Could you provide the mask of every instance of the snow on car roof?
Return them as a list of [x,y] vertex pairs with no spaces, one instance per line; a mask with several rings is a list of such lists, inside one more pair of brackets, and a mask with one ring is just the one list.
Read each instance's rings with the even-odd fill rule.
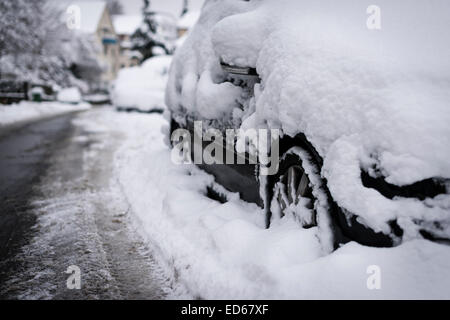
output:
[[200,12],[196,11],[189,11],[185,14],[179,19],[177,24],[178,28],[191,28],[197,21],[200,15]]

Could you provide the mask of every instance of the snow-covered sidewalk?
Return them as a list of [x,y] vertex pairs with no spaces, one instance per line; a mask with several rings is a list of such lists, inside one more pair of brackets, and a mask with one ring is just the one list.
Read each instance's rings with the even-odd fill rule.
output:
[[294,221],[286,217],[269,229],[264,229],[264,214],[257,206],[240,200],[236,194],[225,193],[229,201],[223,204],[205,197],[207,186],[221,187],[214,184],[213,178],[191,165],[176,165],[171,162],[170,149],[165,143],[163,131],[167,129],[167,122],[159,115],[122,114],[106,111],[102,116],[83,120],[83,125],[119,133],[124,136],[124,141],[115,155],[114,176],[129,201],[137,228],[152,246],[156,246],[161,259],[177,280],[185,286],[193,296],[209,299],[233,299],[336,298],[340,299],[355,298],[365,299],[418,298],[424,299],[441,298],[450,298],[450,247],[423,240],[412,241],[395,248],[368,248],[353,242],[345,245],[330,255],[323,255],[316,235],[316,228],[300,229]]
[[44,102],[40,103],[27,101],[23,101],[17,104],[7,105],[0,105],[0,129],[8,127],[12,125],[20,124],[43,119],[71,112],[87,110],[92,106],[87,103],[69,104],[58,102]]

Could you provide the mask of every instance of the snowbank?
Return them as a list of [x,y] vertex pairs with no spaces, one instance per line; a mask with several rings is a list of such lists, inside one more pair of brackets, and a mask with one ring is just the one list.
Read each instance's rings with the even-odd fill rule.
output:
[[[367,25],[369,1],[344,0],[338,3],[328,0],[315,1],[267,0],[246,2],[209,0],[205,4],[200,18],[182,47],[177,50],[168,84],[166,102],[176,118],[184,118],[187,113],[201,119],[223,118],[225,124],[233,123],[239,128],[248,118],[256,128],[278,128],[291,137],[302,131],[324,159],[322,174],[327,180],[332,196],[342,208],[359,215],[361,222],[378,231],[389,232],[388,220],[396,220],[405,232],[405,237],[419,237],[416,224],[411,221],[440,220],[445,229],[449,224],[450,196],[446,195],[422,202],[412,199],[400,199],[388,200],[375,190],[363,187],[360,176],[361,167],[374,176],[383,176],[388,183],[402,186],[433,177],[450,178],[450,114],[449,110],[450,92],[450,43],[441,37],[450,27],[450,3],[444,0],[416,1],[401,0],[397,1],[381,0],[376,3],[381,9],[381,30],[370,30]],[[262,82],[253,86],[254,97],[245,100],[245,92],[229,82],[219,65],[220,60],[232,65],[256,67]]]
[[74,87],[70,87],[72,88],[66,88],[62,89],[58,92],[57,99],[57,100],[61,102],[72,103],[78,103],[82,100],[81,94],[78,88]]
[[21,103],[10,105],[0,105],[0,128],[5,128],[12,125],[34,121],[70,112],[86,110],[90,108],[90,104],[85,103],[75,104],[66,104],[58,102],[44,102],[40,103],[25,101],[19,102]]
[[140,66],[121,69],[115,82],[112,94],[112,99],[115,106],[123,108],[136,108],[144,111],[148,111],[154,109],[165,109],[164,96],[164,91],[167,81],[169,66],[171,62],[171,56],[158,56],[147,60]]
[[[423,299],[450,298],[450,247],[423,240],[409,241],[395,248],[382,249],[366,247],[353,243],[349,243],[325,257],[317,237],[317,228],[301,229],[292,218],[285,216],[269,229],[264,229],[264,214],[257,206],[241,201],[237,195],[228,193],[214,183],[212,177],[191,165],[176,165],[171,162],[170,149],[163,143],[167,122],[159,115],[120,114],[106,111],[103,116],[84,120],[87,126],[120,133],[125,139],[120,149],[116,152],[114,176],[130,203],[130,211],[136,220],[136,227],[158,251],[168,270],[177,275],[177,280],[188,288],[193,297],[209,299],[242,299],[327,298],[344,299],[350,298],[367,299],[419,298]],[[229,201],[223,204],[205,197],[207,185],[227,194]],[[373,289],[373,269],[380,274],[380,289]]]

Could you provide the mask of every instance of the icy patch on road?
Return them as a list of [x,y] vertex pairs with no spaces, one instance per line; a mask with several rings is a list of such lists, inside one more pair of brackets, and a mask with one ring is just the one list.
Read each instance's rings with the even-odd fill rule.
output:
[[[318,240],[316,228],[303,230],[289,217],[282,218],[269,229],[264,229],[264,213],[257,206],[241,201],[235,194],[225,193],[230,200],[223,204],[205,197],[207,186],[214,185],[213,178],[192,165],[175,165],[171,161],[169,148],[164,144],[164,127],[168,124],[160,115],[131,115],[108,112],[93,120],[100,126],[108,126],[111,131],[119,131],[125,136],[123,145],[115,154],[115,174],[128,200],[140,231],[150,242],[158,246],[159,255],[165,260],[167,269],[174,273],[176,279],[187,287],[193,296],[209,299],[230,299],[339,298],[383,299],[402,298],[450,298],[450,247],[423,240],[409,241],[396,248],[383,249],[365,247],[353,242],[345,245],[330,255],[324,255]],[[380,289],[369,289],[367,283],[371,281],[371,266],[380,267]]]
[[91,107],[89,103],[68,104],[57,102],[44,102],[40,103],[27,101],[23,101],[19,103],[11,105],[0,105],[0,129],[12,125],[19,123],[24,123],[43,119],[71,112],[87,110]]

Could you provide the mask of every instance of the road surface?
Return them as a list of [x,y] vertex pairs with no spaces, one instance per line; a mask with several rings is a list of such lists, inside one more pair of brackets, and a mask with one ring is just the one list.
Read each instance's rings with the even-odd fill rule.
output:
[[[129,211],[129,205],[110,175],[113,163],[113,155],[121,139],[120,135],[95,129],[91,130],[75,125],[77,118],[102,115],[100,109],[65,115],[30,124],[10,132],[2,132],[0,142],[0,299],[164,299],[170,292],[170,285],[157,261],[153,257],[151,250],[140,238],[133,228]],[[67,284],[70,274],[65,272],[71,265],[80,268],[81,289],[69,288]]]

